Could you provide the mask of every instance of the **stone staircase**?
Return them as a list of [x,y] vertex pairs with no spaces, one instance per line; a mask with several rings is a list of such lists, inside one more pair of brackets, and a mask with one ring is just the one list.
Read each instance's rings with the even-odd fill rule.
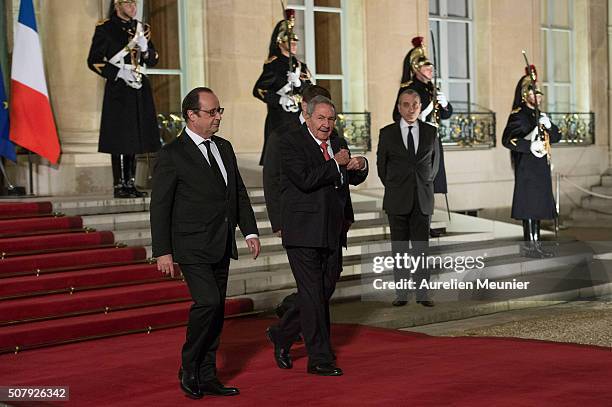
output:
[[[592,254],[587,250],[582,252],[571,249],[571,242],[554,259],[527,259],[519,255],[519,240],[522,235],[522,228],[514,225],[452,213],[452,221],[448,221],[447,214],[442,211],[435,211],[431,227],[446,228],[447,234],[430,242],[433,248],[439,255],[477,255],[486,253],[486,267],[481,272],[483,276],[498,280],[534,274],[561,273],[592,260]],[[248,297],[254,301],[255,310],[266,310],[272,308],[286,295],[295,290],[295,283],[280,239],[272,234],[266,212],[263,191],[259,188],[250,188],[249,193],[258,224],[262,246],[262,252],[257,260],[250,259],[244,240],[238,230],[236,235],[240,259],[231,263],[227,297]],[[149,198],[129,199],[112,199],[100,196],[84,197],[55,197],[51,199],[55,211],[70,215],[82,216],[84,226],[101,230],[110,230],[114,232],[116,241],[125,243],[129,246],[144,246],[151,257],[151,238],[149,226]],[[348,247],[344,252],[344,269],[334,297],[336,300],[358,298],[368,280],[362,277],[363,269],[362,256],[375,254],[388,255],[390,251],[389,230],[386,216],[381,209],[381,198],[353,191],[352,196],[356,220],[348,235]],[[452,274],[442,272],[431,279],[448,279]],[[576,282],[574,289],[588,288],[588,282],[583,282],[583,288]],[[606,283],[604,276],[597,281]]]
[[[600,197],[590,195],[583,198],[581,202],[581,206],[572,210],[569,218],[563,223],[568,226],[583,227],[612,227],[612,199],[607,199]],[[612,167],[602,175],[600,185],[593,186],[589,189],[595,193],[607,196],[612,197]]]

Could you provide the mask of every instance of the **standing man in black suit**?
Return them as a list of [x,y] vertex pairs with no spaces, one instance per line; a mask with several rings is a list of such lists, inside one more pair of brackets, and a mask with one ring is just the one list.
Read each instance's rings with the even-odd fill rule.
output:
[[[439,164],[439,150],[435,127],[418,120],[421,109],[421,100],[417,91],[409,88],[402,91],[398,99],[398,109],[401,116],[400,120],[381,129],[377,153],[377,162],[378,174],[385,188],[383,208],[388,215],[393,249],[395,253],[407,250],[408,241],[412,244],[413,253],[418,256],[428,248],[430,218],[434,209],[434,193],[433,184]],[[417,303],[430,307],[435,304],[428,297],[427,290],[417,289]],[[407,290],[396,290],[397,297],[393,304],[395,306],[407,305]],[[420,269],[415,272],[414,279],[418,287],[422,280],[429,280],[429,272],[425,269]],[[394,274],[396,282],[409,277],[404,269],[400,270],[396,268]]]
[[178,263],[194,302],[190,310],[185,344],[182,349],[182,365],[179,371],[180,387],[190,398],[201,398],[204,394],[225,395],[238,395],[238,389],[222,386],[216,375],[216,355],[224,318],[224,307],[230,258],[238,259],[235,238],[235,229],[238,224],[255,259],[260,250],[257,225],[247,192],[239,172],[235,154],[229,141],[214,134],[218,131],[224,109],[220,107],[218,98],[210,88],[200,87],[189,92],[182,103],[182,114],[186,122],[186,127],[176,140],[164,146],[160,152],[153,179],[153,189],[150,207],[153,253],[157,260],[158,269],[165,274],[174,274],[173,261]]
[[336,116],[334,104],[327,97],[315,96],[308,104],[305,124],[297,131],[287,134],[281,146],[281,205],[282,239],[298,289],[297,312],[287,311],[278,325],[270,327],[267,333],[274,345],[275,358],[279,367],[287,369],[292,367],[289,350],[297,334],[302,332],[308,355],[308,373],[326,376],[342,376],[342,370],[335,365],[330,338],[329,302],[340,274],[342,262],[341,247],[346,240],[346,209],[350,194],[348,184],[356,185],[364,180],[367,175],[367,163],[364,157],[351,157],[345,140],[332,135]]

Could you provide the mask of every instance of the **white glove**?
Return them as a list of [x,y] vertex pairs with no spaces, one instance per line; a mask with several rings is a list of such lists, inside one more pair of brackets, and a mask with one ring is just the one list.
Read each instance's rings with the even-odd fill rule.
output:
[[140,51],[144,53],[148,51],[148,41],[144,34],[145,33],[138,33],[136,36],[136,42],[140,50]]
[[436,98],[438,102],[442,108],[446,108],[448,105],[448,100],[444,93],[440,91],[438,91],[436,97]]
[[552,125],[552,124],[549,118],[545,113],[541,113],[541,117],[539,119],[539,124],[544,126],[546,129],[550,129]]
[[134,71],[131,66],[125,66],[120,68],[117,74],[117,79],[122,79],[129,86],[136,89],[140,89],[142,86],[142,82],[138,81]]
[[536,141],[532,141],[530,146],[530,150],[534,156],[538,158],[542,158],[543,157],[547,154],[545,147],[545,143],[541,140],[534,140]]
[[279,101],[279,103],[285,111],[290,112],[297,112],[299,109],[299,107],[295,100],[296,99],[292,96],[285,95],[281,95]]
[[287,73],[288,82],[292,84],[295,87],[299,87],[301,86],[301,82],[299,78],[300,76],[300,72],[298,71],[295,72],[289,71]]
[[424,109],[422,111],[419,116],[419,119],[424,122],[426,122],[427,116],[433,111],[434,107],[433,103],[431,101],[428,106]]

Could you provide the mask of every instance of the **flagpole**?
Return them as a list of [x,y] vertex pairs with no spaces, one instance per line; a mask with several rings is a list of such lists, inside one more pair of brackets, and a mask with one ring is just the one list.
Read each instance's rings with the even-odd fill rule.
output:
[[11,183],[10,179],[7,174],[5,168],[1,159],[0,160],[0,171],[2,174],[8,185],[7,186],[7,195],[10,196],[22,196],[26,195],[25,189],[24,187],[16,186]]

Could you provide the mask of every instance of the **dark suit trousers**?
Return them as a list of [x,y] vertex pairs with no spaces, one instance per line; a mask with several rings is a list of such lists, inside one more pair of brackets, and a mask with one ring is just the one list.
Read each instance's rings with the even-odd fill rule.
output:
[[[415,190],[414,204],[409,214],[397,215],[388,214],[392,244],[393,255],[407,253],[412,256],[421,256],[423,253],[426,257],[429,246],[429,236],[430,216],[422,213],[418,201]],[[405,279],[411,279],[417,284],[416,296],[418,301],[427,300],[428,298],[427,290],[417,289],[423,280],[429,281],[430,275],[430,271],[425,268],[420,267],[411,275],[410,270],[394,268],[394,275],[395,283]],[[401,300],[406,300],[408,296],[408,290],[398,289],[396,291],[397,298]],[[410,243],[413,248],[408,248]]]
[[330,324],[329,301],[334,291],[341,269],[341,251],[322,248],[287,247],[287,253],[290,264],[298,289],[296,304],[287,311],[274,331],[275,339],[284,347],[289,347],[298,334],[302,333],[309,358],[309,365],[333,362],[330,338]]
[[179,264],[194,303],[190,310],[185,342],[182,349],[182,365],[184,369],[200,371],[200,380],[209,380],[216,377],[216,352],[218,348],[224,320],[224,309],[229,268],[231,248],[229,244],[221,261],[213,264]]

